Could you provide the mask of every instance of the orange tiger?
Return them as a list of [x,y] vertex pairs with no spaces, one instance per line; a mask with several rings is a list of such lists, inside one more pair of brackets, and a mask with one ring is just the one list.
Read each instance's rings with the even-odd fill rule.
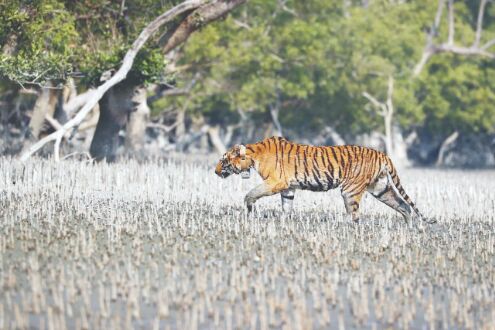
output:
[[[359,221],[359,207],[361,199],[365,191],[369,192],[376,198],[401,214],[407,222],[413,217],[413,210],[421,219],[426,220],[403,189],[395,168],[390,158],[384,153],[365,147],[349,145],[339,146],[313,146],[294,143],[280,137],[272,137],[256,143],[244,145],[237,145],[226,152],[216,166],[215,173],[224,179],[232,174],[249,173],[250,168],[254,168],[263,179],[263,183],[251,190],[245,197],[245,202],[249,213],[254,203],[262,197],[280,193],[282,202],[282,210],[291,211],[295,190],[299,189],[315,191],[325,191],[340,187],[346,210],[352,217],[353,221]],[[431,223],[435,220],[427,221]]]

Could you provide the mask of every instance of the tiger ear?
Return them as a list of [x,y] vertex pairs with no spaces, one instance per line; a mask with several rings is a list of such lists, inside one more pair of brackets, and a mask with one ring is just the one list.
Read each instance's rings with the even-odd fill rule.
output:
[[232,147],[232,151],[234,156],[239,156],[240,154],[240,145],[237,144]]

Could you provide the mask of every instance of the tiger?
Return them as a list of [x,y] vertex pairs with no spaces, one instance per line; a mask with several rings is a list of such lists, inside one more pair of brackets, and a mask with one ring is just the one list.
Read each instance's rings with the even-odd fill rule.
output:
[[395,167],[390,159],[385,153],[370,148],[353,145],[329,146],[314,146],[295,143],[284,138],[274,136],[253,144],[235,145],[223,155],[215,168],[215,173],[223,179],[233,174],[247,174],[252,167],[261,177],[264,182],[248,192],[244,200],[248,213],[252,211],[254,203],[260,198],[280,193],[283,212],[291,212],[296,190],[325,191],[332,189],[340,188],[346,211],[354,222],[358,222],[360,218],[359,208],[362,197],[366,191],[380,201],[399,213],[408,223],[415,214],[428,223],[435,223],[434,219],[426,219],[420,212],[402,186]]

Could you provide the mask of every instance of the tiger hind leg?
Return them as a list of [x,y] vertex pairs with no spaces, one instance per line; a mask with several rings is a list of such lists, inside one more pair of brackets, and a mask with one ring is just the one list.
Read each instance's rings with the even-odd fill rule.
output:
[[391,185],[388,175],[383,171],[378,177],[375,182],[368,186],[367,190],[377,199],[401,214],[404,218],[407,223],[412,219],[413,212],[411,208],[403,199],[396,189]]
[[343,190],[342,193],[347,214],[351,215],[352,220],[355,222],[359,222],[360,215],[359,214],[359,207],[361,199],[364,193],[364,191],[350,192]]

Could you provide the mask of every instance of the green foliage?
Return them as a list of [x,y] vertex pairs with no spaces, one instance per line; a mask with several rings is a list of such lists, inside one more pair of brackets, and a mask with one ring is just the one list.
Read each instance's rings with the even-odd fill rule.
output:
[[[495,126],[495,60],[442,54],[433,56],[418,78],[412,78],[412,70],[420,58],[425,44],[425,32],[434,20],[437,2],[428,0],[402,1],[376,0],[367,2],[334,0],[280,1],[251,0],[224,20],[202,27],[181,50],[178,67],[188,67],[186,71],[178,73],[175,82],[181,88],[194,78],[198,81],[190,95],[159,100],[154,105],[154,112],[172,105],[205,115],[213,123],[234,123],[240,119],[239,113],[246,114],[256,121],[269,121],[268,109],[280,105],[280,120],[285,127],[295,130],[317,130],[329,124],[345,135],[383,129],[383,119],[374,111],[362,92],[367,92],[381,101],[386,100],[388,76],[393,76],[395,84],[393,98],[396,122],[407,131],[422,126],[436,134],[448,134],[454,130],[482,132],[492,132]],[[126,51],[144,26],[154,17],[180,1],[127,0],[123,9],[121,1],[14,0],[0,2],[0,43],[2,47],[0,58],[0,75],[13,81],[43,83],[48,80],[61,81],[72,75],[82,76],[78,84],[95,86],[103,72],[117,69]],[[167,79],[164,75],[165,62],[155,39],[139,53],[129,78],[139,83],[148,83]],[[479,3],[455,1],[455,33],[457,45],[470,45],[474,39]],[[489,3],[486,8],[482,43],[495,38],[495,4]],[[437,40],[446,40],[448,27],[444,14]]]
[[[81,80],[82,84],[95,86],[101,83],[100,81],[101,75],[105,71],[118,69],[127,50],[125,46],[118,46],[109,52],[98,52],[92,57],[87,57],[81,60],[80,65],[80,70],[83,77]],[[164,79],[163,75],[165,66],[165,60],[159,48],[155,48],[145,47],[138,53],[133,66],[127,77],[138,84],[146,84],[152,82],[156,82]]]
[[[0,75],[20,83],[34,83],[43,84],[48,80],[63,81],[73,75],[83,75],[82,84],[96,84],[102,73],[118,67],[126,51],[144,26],[155,16],[174,3],[153,0],[125,2],[125,11],[121,6],[122,2],[118,1],[105,2],[94,0],[75,1],[47,0],[32,1],[24,0],[0,2],[0,42],[4,50],[0,58]],[[155,45],[142,50],[137,57],[136,62],[128,76],[139,83],[146,83],[161,80],[165,65],[163,56]],[[5,53],[5,47],[10,47],[11,51]]]
[[[25,82],[33,81],[39,83],[49,80],[65,79],[73,68],[72,58],[74,54],[74,46],[79,39],[74,25],[74,17],[66,10],[61,2],[54,0],[47,0],[43,1],[5,1],[0,4],[0,41],[5,50],[0,57],[0,74],[5,76],[14,81]],[[6,52],[5,48],[12,48],[12,52]]]
[[425,124],[433,131],[443,130],[448,131],[458,130],[462,131],[493,132],[495,127],[495,113],[493,106],[495,99],[495,63],[491,61],[461,58],[453,55],[442,55],[432,60],[428,68],[428,75],[424,75],[420,81],[418,91],[418,97],[422,109],[427,119]]
[[[272,2],[253,0],[223,22],[208,26],[190,40],[185,47],[181,65],[193,65],[180,78],[188,80],[199,71],[203,78],[197,86],[192,97],[188,96],[188,109],[209,114],[209,118],[236,121],[240,110],[267,121],[267,110],[279,101],[281,106],[280,119],[285,127],[297,130],[318,129],[329,124],[345,135],[379,129],[383,129],[383,119],[372,110],[368,100],[361,95],[366,91],[381,101],[386,101],[388,76],[393,76],[395,83],[393,98],[396,122],[407,130],[423,126],[437,134],[448,134],[454,129],[466,131],[492,131],[495,125],[494,86],[493,61],[458,56],[440,55],[433,58],[418,79],[412,78],[412,70],[421,57],[425,42],[425,31],[433,22],[437,2],[428,0],[410,1],[373,1],[365,8],[359,0],[346,7],[345,2],[338,0],[319,0]],[[472,44],[479,4],[456,2],[456,43]],[[495,36],[494,6],[489,3],[484,23],[484,39],[489,40]],[[445,17],[440,27],[439,40],[446,40],[447,25]],[[173,100],[169,102],[183,104],[182,100]]]

